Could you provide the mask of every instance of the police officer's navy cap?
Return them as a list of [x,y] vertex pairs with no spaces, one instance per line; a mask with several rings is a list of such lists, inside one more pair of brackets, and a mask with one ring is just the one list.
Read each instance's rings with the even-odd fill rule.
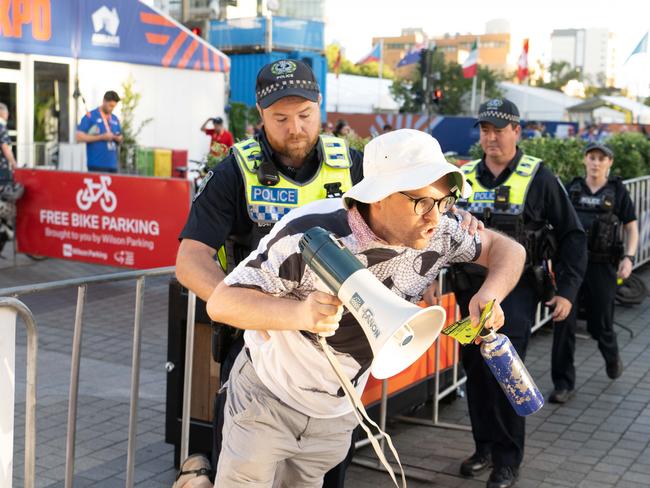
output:
[[608,158],[613,158],[614,156],[613,150],[608,146],[602,143],[592,142],[587,145],[584,151],[585,155],[591,151],[596,150],[602,151]]
[[479,110],[478,119],[475,125],[477,125],[483,122],[489,123],[500,129],[503,128],[512,123],[520,124],[520,114],[516,105],[508,99],[502,98],[494,98],[480,105]]
[[300,60],[284,59],[266,65],[258,72],[256,83],[256,101],[264,110],[280,99],[289,96],[298,96],[314,102],[318,102],[320,89],[313,72],[309,66]]

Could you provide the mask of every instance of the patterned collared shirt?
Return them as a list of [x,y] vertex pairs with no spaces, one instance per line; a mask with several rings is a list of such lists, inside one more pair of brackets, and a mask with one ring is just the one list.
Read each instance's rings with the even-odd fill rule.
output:
[[[423,293],[437,277],[440,269],[447,264],[476,260],[481,250],[479,235],[470,236],[453,216],[443,215],[428,245],[423,250],[389,245],[376,237],[355,208],[349,211],[343,208],[341,199],[326,199],[310,203],[287,214],[260,243],[259,247],[230,274],[224,280],[230,286],[250,288],[275,296],[303,300],[311,293],[322,288],[315,273],[304,264],[298,245],[303,234],[312,227],[319,226],[335,234],[348,249],[388,288],[403,299],[417,304]],[[308,416],[323,418],[341,416],[351,411],[337,379],[318,343],[316,334],[303,330],[269,331],[270,340],[266,335],[254,330],[247,330],[244,336],[256,372],[266,387],[285,403]],[[369,342],[355,318],[346,309],[335,335],[326,339],[360,395],[367,380],[373,357]],[[291,324],[291,329],[300,328],[298,324]]]

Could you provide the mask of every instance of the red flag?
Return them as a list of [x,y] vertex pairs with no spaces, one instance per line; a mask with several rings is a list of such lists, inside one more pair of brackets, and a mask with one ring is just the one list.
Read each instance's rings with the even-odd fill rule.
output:
[[517,76],[520,82],[529,75],[528,64],[528,60],[529,40],[525,38],[523,46],[523,50],[519,58],[518,63],[518,67]]
[[338,50],[336,59],[333,65],[333,70],[336,74],[336,78],[338,79],[339,77],[341,61],[341,49],[339,48]]

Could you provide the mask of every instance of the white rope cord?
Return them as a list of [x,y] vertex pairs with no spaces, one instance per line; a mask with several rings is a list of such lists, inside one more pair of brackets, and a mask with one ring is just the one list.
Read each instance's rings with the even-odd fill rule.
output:
[[364,419],[378,430],[381,436],[386,439],[388,445],[399,466],[401,473],[402,488],[406,488],[406,481],[404,472],[397,452],[392,442],[391,437],[380,428],[368,415],[354,387],[348,378],[342,370],[338,360],[331,350],[327,342],[325,337],[319,336],[319,342],[343,389],[343,390],[351,404],[356,417],[365,432],[377,455],[380,461],[390,476],[397,488],[399,487],[394,471],[387,460],[377,440],[369,428],[364,422]]

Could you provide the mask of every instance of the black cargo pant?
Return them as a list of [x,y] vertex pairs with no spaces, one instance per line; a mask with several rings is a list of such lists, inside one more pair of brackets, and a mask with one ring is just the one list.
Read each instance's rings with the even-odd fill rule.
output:
[[[218,458],[222,445],[222,435],[224,420],[224,410],[226,402],[226,389],[221,393],[217,393],[214,403],[213,420],[213,446],[211,463],[212,465],[213,473],[216,473]],[[358,434],[356,428],[352,436],[350,448],[346,457],[342,462],[330,470],[324,477],[323,488],[343,488],[344,484],[346,471],[352,460],[354,453],[354,444]],[[220,376],[222,386],[227,380],[237,357],[245,344],[242,336],[231,345],[221,366]],[[214,487],[217,488],[228,488],[226,487]]]
[[583,283],[580,289],[577,302],[573,306],[570,314],[565,320],[554,324],[551,369],[552,381],[556,390],[567,389],[574,389],[576,376],[575,371],[574,360],[576,337],[576,325],[578,309],[578,304],[583,304],[585,308],[587,329],[592,338],[598,342],[598,347],[606,362],[614,362],[618,355],[618,348],[616,336],[613,327],[613,320],[617,285],[616,268],[613,264],[589,262]]
[[[483,358],[477,345],[472,344],[461,347],[461,360],[467,376],[467,398],[473,436],[477,452],[485,456],[491,456],[495,467],[519,467],[523,458],[525,435],[525,418],[517,415]],[[536,292],[523,277],[517,286],[501,304],[505,317],[505,325],[498,331],[508,336],[520,357],[524,361],[534,319],[538,298]],[[475,290],[469,290],[455,293],[463,316],[467,316],[469,302]]]

